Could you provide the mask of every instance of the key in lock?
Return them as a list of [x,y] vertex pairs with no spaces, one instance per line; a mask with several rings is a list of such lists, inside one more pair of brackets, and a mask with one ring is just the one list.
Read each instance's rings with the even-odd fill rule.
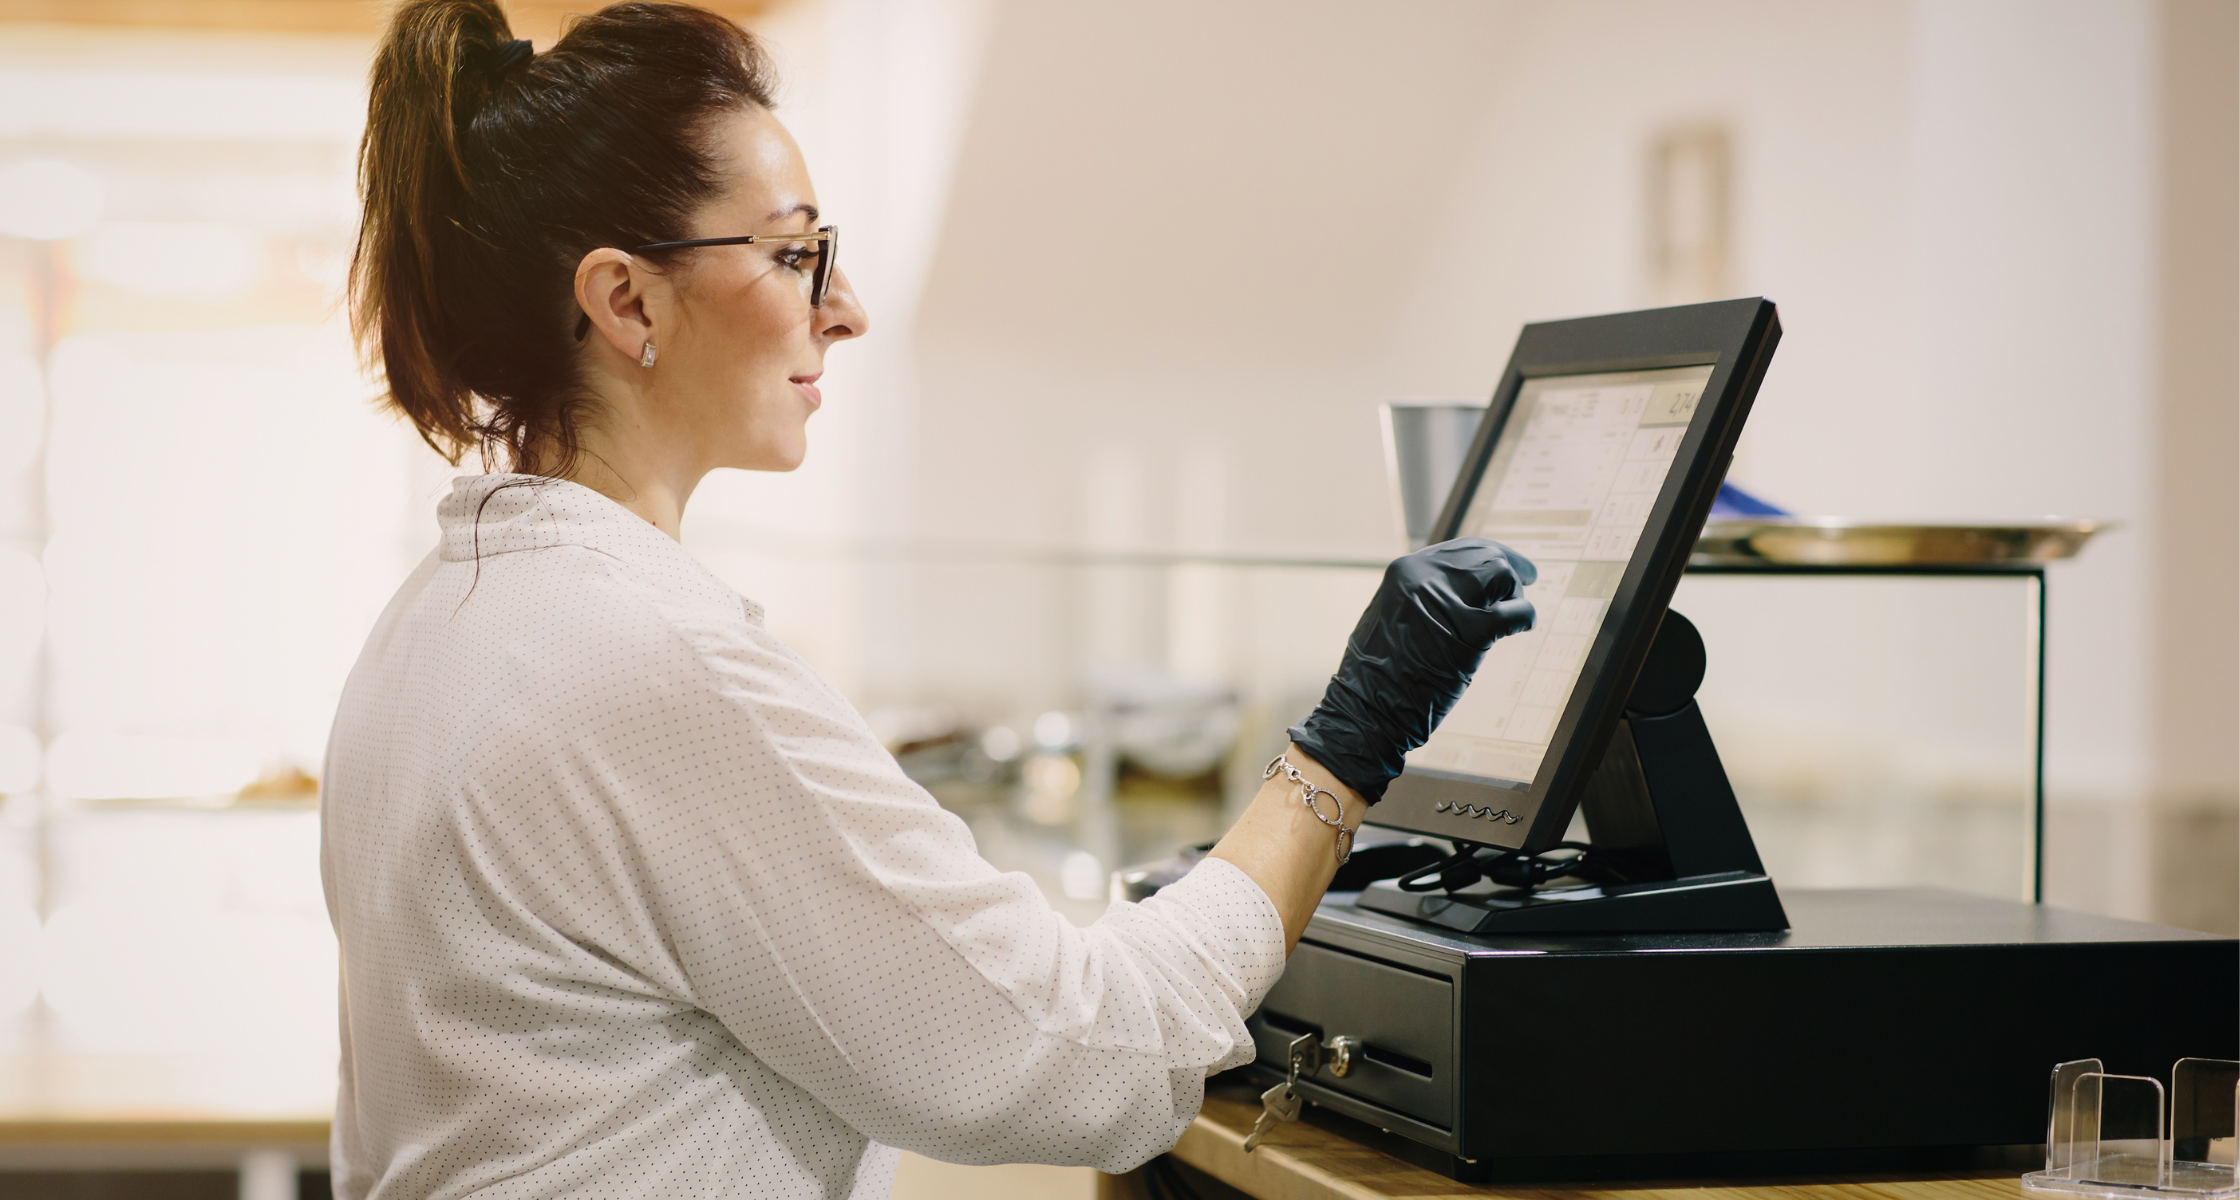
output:
[[1263,1110],[1244,1142],[1246,1152],[1252,1152],[1278,1124],[1297,1121],[1305,1100],[1296,1085],[1302,1077],[1311,1077],[1321,1069],[1327,1057],[1333,1076],[1342,1078],[1349,1074],[1361,1048],[1360,1039],[1345,1035],[1334,1036],[1326,1044],[1311,1033],[1293,1039],[1288,1047],[1287,1080],[1268,1089],[1261,1097]]

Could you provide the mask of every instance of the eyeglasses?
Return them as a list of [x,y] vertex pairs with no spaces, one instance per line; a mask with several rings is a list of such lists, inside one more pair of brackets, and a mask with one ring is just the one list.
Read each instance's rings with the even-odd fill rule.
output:
[[747,244],[812,242],[817,243],[810,295],[812,307],[821,307],[827,295],[835,264],[838,234],[836,225],[824,225],[812,233],[794,234],[750,235],[653,243],[633,248],[632,253],[649,251]]

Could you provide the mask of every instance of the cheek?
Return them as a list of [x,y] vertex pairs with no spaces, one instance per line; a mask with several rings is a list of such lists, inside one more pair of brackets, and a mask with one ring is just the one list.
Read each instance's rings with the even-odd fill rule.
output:
[[788,378],[799,362],[808,324],[770,298],[776,288],[748,283],[710,298],[694,315],[694,341],[706,344],[709,352],[694,354],[694,386],[707,394],[753,405],[781,388],[792,388]]
[[791,304],[771,280],[761,286],[748,288],[729,309],[729,338],[733,341],[735,359],[743,366],[752,366],[759,374],[773,371],[778,382],[784,383],[798,359],[809,326],[802,316],[798,302]]
[[720,413],[709,414],[731,431],[721,439],[744,438],[736,451],[758,469],[789,470],[799,465],[807,451],[806,418],[812,410],[790,376],[814,367],[807,365],[810,326],[799,298],[785,295],[772,279],[734,294],[721,312],[724,353],[710,357],[717,377],[701,380],[707,395],[724,397]]
[[782,353],[807,326],[802,318],[801,305],[791,297],[785,295],[777,280],[769,280],[759,287],[751,289],[744,299],[741,325],[759,346],[766,347],[774,353]]

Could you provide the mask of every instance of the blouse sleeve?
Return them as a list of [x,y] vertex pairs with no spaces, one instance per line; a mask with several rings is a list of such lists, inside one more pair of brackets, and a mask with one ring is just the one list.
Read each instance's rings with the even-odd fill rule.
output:
[[[568,873],[637,898],[621,913],[607,907],[585,933],[717,1018],[747,1050],[874,1141],[956,1163],[1035,1162],[1124,1171],[1171,1147],[1199,1109],[1207,1074],[1251,1061],[1254,1047],[1244,1022],[1284,967],[1281,919],[1263,891],[1232,864],[1214,859],[1144,903],[1116,905],[1087,929],[1072,925],[1024,874],[999,872],[980,858],[967,826],[907,778],[845,699],[758,625],[669,616],[676,651],[605,704],[617,727],[586,744],[579,775],[599,778],[598,795],[570,819],[612,827],[568,842],[612,847]],[[546,897],[564,910],[578,889],[561,888]]]

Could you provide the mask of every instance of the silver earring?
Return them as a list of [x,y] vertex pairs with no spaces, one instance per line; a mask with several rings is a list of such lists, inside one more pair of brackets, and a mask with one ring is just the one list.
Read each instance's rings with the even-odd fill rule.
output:
[[649,339],[644,346],[640,361],[641,367],[650,368],[654,366],[657,356],[657,350],[654,342]]

